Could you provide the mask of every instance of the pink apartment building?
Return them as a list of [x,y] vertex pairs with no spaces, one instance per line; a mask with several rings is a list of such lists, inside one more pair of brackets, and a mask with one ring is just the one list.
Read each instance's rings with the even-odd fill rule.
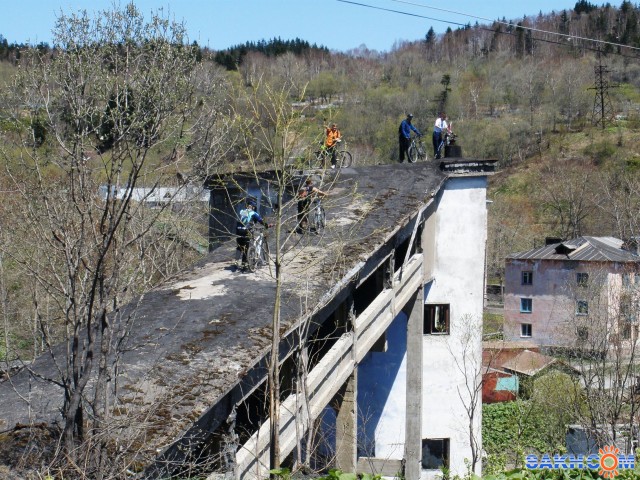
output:
[[640,257],[621,240],[611,237],[591,237],[583,236],[568,241],[553,243],[529,251],[511,254],[506,258],[504,308],[504,337],[506,341],[528,340],[542,347],[559,347],[580,348],[605,353],[614,345],[628,348],[638,340],[638,294],[640,289]]

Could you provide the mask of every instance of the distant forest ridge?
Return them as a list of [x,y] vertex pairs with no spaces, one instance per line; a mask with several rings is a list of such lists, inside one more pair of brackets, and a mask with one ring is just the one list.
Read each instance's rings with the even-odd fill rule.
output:
[[[640,5],[635,5],[630,1],[624,0],[617,9],[608,2],[599,6],[586,0],[579,0],[572,9],[548,14],[541,13],[535,17],[526,17],[518,21],[502,19],[490,25],[476,23],[473,27],[470,23],[455,30],[448,28],[444,34],[438,36],[431,27],[422,40],[428,45],[447,40],[452,35],[462,37],[479,28],[493,31],[495,37],[505,34],[523,37],[525,45],[535,41],[533,29],[607,42],[602,48],[605,53],[612,52],[617,48],[613,44],[617,44],[640,48]],[[242,63],[247,54],[254,52],[270,57],[274,57],[289,53],[296,55],[304,55],[312,53],[329,54],[328,47],[315,45],[301,39],[287,40],[275,38],[270,40],[250,41],[221,50],[213,51],[206,47],[201,47],[194,41],[191,46],[197,47],[199,59],[205,55],[229,70],[236,70]],[[45,54],[52,50],[48,43],[42,41],[36,45],[15,42],[11,43],[0,33],[0,60],[15,61],[20,58],[20,51],[34,46]],[[491,45],[484,45],[481,49],[491,51]],[[530,49],[525,46],[524,51],[530,54]]]

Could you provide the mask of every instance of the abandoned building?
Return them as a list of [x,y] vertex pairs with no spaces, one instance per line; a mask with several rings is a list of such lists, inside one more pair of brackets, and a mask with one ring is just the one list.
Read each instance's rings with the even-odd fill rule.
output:
[[504,336],[507,341],[526,340],[544,348],[573,348],[604,354],[608,352],[594,352],[605,348],[629,349],[638,342],[638,286],[640,282],[640,260],[635,249],[628,249],[622,240],[611,237],[594,237],[584,236],[567,241],[552,239],[545,246],[528,251],[512,254],[506,257],[504,311]]
[[[456,158],[408,165],[385,165],[316,173],[322,187],[330,193],[324,201],[328,225],[319,235],[298,235],[284,231],[280,345],[281,404],[280,411],[280,456],[284,466],[307,460],[317,467],[326,462],[344,471],[402,475],[409,480],[435,478],[444,465],[454,475],[467,473],[466,461],[479,456],[481,444],[481,408],[470,418],[468,404],[482,399],[464,392],[480,390],[481,340],[487,210],[486,201],[487,178],[495,170],[495,162]],[[129,426],[135,418],[146,431],[140,456],[146,463],[144,478],[162,478],[194,464],[212,480],[223,474],[240,479],[265,479],[269,468],[269,419],[267,371],[276,288],[271,264],[249,274],[231,270],[235,244],[231,240],[214,249],[202,262],[146,295],[117,316],[134,322],[125,340],[127,348],[121,351],[115,418]],[[45,354],[30,366],[40,377],[23,370],[0,385],[0,429],[5,430],[19,423],[55,422],[59,415],[61,389],[42,379],[56,375],[49,358]],[[121,436],[138,434],[131,429],[122,427]]]

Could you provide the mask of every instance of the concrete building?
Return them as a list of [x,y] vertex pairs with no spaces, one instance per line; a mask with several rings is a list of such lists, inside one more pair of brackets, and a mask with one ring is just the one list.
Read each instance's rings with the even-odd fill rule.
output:
[[563,242],[551,242],[542,247],[525,252],[512,254],[507,257],[505,270],[504,329],[505,340],[527,340],[543,347],[577,348],[605,354],[601,350],[613,346],[628,348],[638,341],[638,298],[636,286],[639,282],[640,257],[626,248],[623,241],[610,237],[590,237],[586,236]]
[[[367,167],[317,173],[330,195],[324,200],[328,225],[322,235],[297,237],[283,231],[286,246],[282,294],[279,367],[282,378],[280,416],[280,458],[284,466],[309,461],[322,465],[323,460],[344,471],[401,474],[408,480],[429,479],[439,475],[441,465],[460,475],[467,473],[466,460],[481,458],[481,350],[487,178],[495,169],[495,161],[449,159],[439,162]],[[118,433],[132,442],[143,432],[138,458],[146,460],[145,478],[161,478],[186,471],[244,479],[264,478],[268,475],[270,439],[267,376],[276,284],[269,266],[251,275],[237,274],[229,268],[234,255],[233,241],[216,248],[200,264],[149,293],[113,318],[126,329],[126,349],[120,352],[116,398],[121,407],[112,415],[125,426],[143,418],[147,428],[122,428]],[[56,376],[56,369],[47,355],[0,385],[0,428],[6,430],[18,423],[52,422],[59,418],[59,387],[42,379]],[[320,439],[309,437],[323,419],[331,421],[330,431]],[[116,331],[114,340],[125,337]]]

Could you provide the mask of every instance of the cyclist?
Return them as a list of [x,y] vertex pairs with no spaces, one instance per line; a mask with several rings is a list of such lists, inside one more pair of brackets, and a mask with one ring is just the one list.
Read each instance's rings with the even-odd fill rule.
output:
[[298,203],[297,205],[298,213],[297,217],[298,225],[296,232],[302,234],[307,230],[309,208],[313,194],[322,197],[326,197],[327,193],[320,190],[313,184],[313,180],[311,178],[307,178],[304,186],[299,189],[298,194]]
[[410,137],[412,129],[418,136],[422,136],[419,130],[414,127],[411,123],[413,116],[411,113],[400,123],[398,134],[399,134],[399,162],[403,164],[405,156],[406,155],[408,159],[408,151],[411,142]]
[[237,245],[236,252],[236,259],[235,266],[239,269],[247,269],[247,252],[251,238],[250,232],[252,226],[256,223],[262,224],[265,228],[269,228],[270,226],[257,212],[257,207],[256,202],[252,199],[247,199],[245,209],[240,210],[240,217],[236,227],[236,241]]
[[341,133],[338,129],[336,123],[332,123],[331,127],[325,125],[326,135],[324,145],[327,152],[331,154],[331,168],[334,169],[336,168],[336,148],[338,144],[341,140]]
[[446,113],[442,111],[434,123],[433,138],[434,154],[434,158],[437,159],[441,158],[440,150],[440,146],[443,140],[445,135],[449,130]]

